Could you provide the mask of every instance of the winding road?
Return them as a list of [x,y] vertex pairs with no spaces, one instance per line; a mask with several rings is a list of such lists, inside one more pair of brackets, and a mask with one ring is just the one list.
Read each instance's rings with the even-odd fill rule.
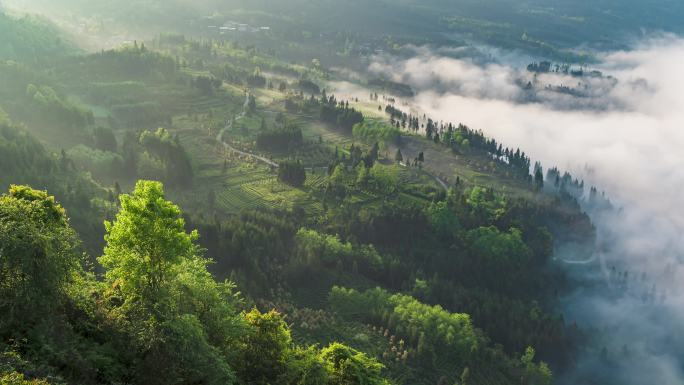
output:
[[[224,147],[226,149],[243,156],[249,157],[273,167],[277,168],[280,166],[268,158],[251,153],[240,150],[235,148],[223,140],[223,137],[226,131],[232,127],[232,120],[219,132],[216,138],[217,142],[221,143]],[[246,93],[245,97],[245,101],[243,105],[243,110],[235,119],[235,121],[241,120],[246,115],[249,104],[250,93]]]
[[[275,168],[280,167],[277,163],[265,157],[252,153],[237,149],[223,140],[224,135],[226,131],[232,128],[232,120],[225,125],[225,127],[217,134],[216,141],[222,144],[224,148],[240,155],[254,159]],[[242,112],[233,120],[236,121],[241,120],[246,114],[249,107],[249,100],[251,95],[248,91],[245,95],[245,100]],[[440,178],[424,170],[429,175],[434,178],[436,182],[448,191],[449,185]],[[327,166],[323,166],[319,167],[309,167],[304,169],[310,171],[314,171],[318,169],[327,170]],[[408,167],[402,161],[401,166]]]
[[449,188],[446,182],[445,182],[440,178],[429,173],[427,174],[430,175],[447,191],[449,190]]

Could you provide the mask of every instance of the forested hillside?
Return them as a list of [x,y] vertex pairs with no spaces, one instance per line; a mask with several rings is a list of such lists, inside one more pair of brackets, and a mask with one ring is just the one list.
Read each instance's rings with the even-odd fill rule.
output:
[[[438,122],[427,116],[405,113],[393,94],[381,94],[388,83],[358,82],[371,97],[335,94],[336,73],[317,60],[288,61],[272,49],[220,37],[207,38],[168,32],[93,53],[55,52],[41,44],[63,38],[49,30],[33,31],[43,38],[20,40],[31,56],[16,55],[0,62],[0,185],[5,192],[0,199],[0,314],[0,383],[6,384],[497,384],[552,385],[554,372],[571,368],[584,341],[584,332],[558,312],[554,301],[571,284],[551,260],[555,248],[564,244],[593,246],[596,230],[581,205],[608,206],[608,201],[577,179],[554,168],[546,174],[524,152],[457,122]],[[22,20],[7,18],[14,31]]]
[[6,15],[0,7],[0,36],[2,36],[2,41],[0,41],[0,59],[8,59],[25,61],[34,64],[38,63],[47,56],[64,56],[70,53],[76,53],[76,47],[67,39],[45,18],[28,16],[17,19]]
[[[217,36],[219,26],[239,24],[270,28],[267,34],[248,36],[247,40],[276,50],[285,57],[294,58],[287,52],[321,58],[336,52],[338,61],[351,54],[366,55],[376,50],[393,51],[407,43],[449,47],[473,44],[518,50],[535,55],[582,63],[591,58],[594,51],[601,49],[623,49],[643,35],[683,32],[678,16],[684,9],[681,2],[672,0],[641,1],[637,0],[602,0],[589,3],[581,0],[562,1],[548,0],[517,1],[513,0],[460,0],[394,1],[382,0],[341,2],[330,0],[315,1],[299,0],[276,2],[265,0],[138,1],[66,0],[57,4],[49,0],[7,0],[8,5],[21,9],[26,7],[66,19],[72,19],[75,13],[97,36],[106,31],[120,33],[133,30],[140,33],[157,33],[175,29],[184,33]],[[280,44],[283,40],[288,42],[286,49]]]

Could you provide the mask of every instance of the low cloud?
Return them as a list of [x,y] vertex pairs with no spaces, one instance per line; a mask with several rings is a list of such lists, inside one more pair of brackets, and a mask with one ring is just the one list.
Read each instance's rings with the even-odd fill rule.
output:
[[[559,166],[605,191],[620,210],[608,215],[594,216],[603,246],[594,263],[587,265],[567,265],[568,270],[581,287],[561,302],[566,321],[577,320],[582,328],[597,331],[600,340],[581,356],[576,371],[563,375],[561,381],[567,384],[598,383],[682,385],[684,381],[684,211],[681,202],[684,185],[684,72],[679,68],[684,59],[684,41],[671,35],[640,43],[631,50],[602,54],[597,68],[604,76],[591,78],[552,73],[537,76],[533,98],[524,88],[532,75],[524,68],[498,63],[481,64],[465,59],[454,59],[426,49],[417,49],[414,57],[404,60],[377,58],[369,70],[410,85],[416,90],[417,96],[409,101],[413,108],[439,120],[465,124],[499,140],[506,145],[520,148],[547,167]],[[586,91],[579,95],[553,89],[561,85]]]
[[409,84],[419,90],[429,90],[442,93],[453,93],[478,98],[493,98],[509,100],[513,100],[519,97],[522,91],[514,82],[517,70],[498,64],[488,64],[483,67],[466,60],[455,59],[450,57],[436,55],[424,49],[419,49],[417,56],[397,63],[390,57],[378,58],[370,67],[371,71],[381,75],[388,75],[395,81]]

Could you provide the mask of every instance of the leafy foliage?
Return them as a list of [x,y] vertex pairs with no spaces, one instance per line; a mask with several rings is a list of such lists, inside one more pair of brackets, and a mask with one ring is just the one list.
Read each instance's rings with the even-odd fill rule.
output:
[[[2,381],[101,384],[137,383],[168,384],[268,383],[273,384],[386,384],[385,374],[403,383],[474,382],[547,384],[551,377],[549,367],[535,362],[537,356],[567,363],[571,348],[562,316],[553,313],[552,292],[565,282],[546,267],[556,237],[593,237],[591,222],[575,206],[553,206],[562,201],[517,199],[489,188],[456,185],[447,193],[421,173],[383,160],[379,150],[400,143],[402,129],[425,129],[428,137],[465,158],[488,159],[525,180],[529,179],[529,159],[522,151],[505,148],[479,131],[423,118],[427,124],[395,107],[392,99],[386,109],[390,123],[369,118],[346,102],[319,92],[328,74],[321,62],[371,54],[374,48],[398,50],[405,40],[380,34],[364,48],[362,34],[387,21],[378,19],[351,33],[312,32],[297,23],[286,38],[297,42],[267,49],[271,32],[260,33],[254,46],[217,39],[192,40],[179,35],[161,35],[146,45],[136,42],[114,50],[34,65],[31,60],[0,63],[0,100],[14,120],[24,121],[30,129],[54,129],[59,143],[78,140],[61,151],[48,137],[43,145],[0,113],[0,182],[25,183],[50,189],[72,215],[65,228],[20,222],[27,209],[21,208],[2,218],[0,310],[31,312],[28,324],[13,328],[2,324],[0,370]],[[309,162],[307,151],[317,152],[322,164],[329,160],[328,176],[318,176],[317,166],[308,176],[301,162],[284,160],[278,168],[278,178],[296,189],[273,182],[273,172],[215,148],[215,130],[242,109],[245,127],[264,122],[241,146],[267,151]],[[536,195],[551,191],[577,198],[584,191],[579,182],[559,173],[545,179],[535,166]],[[89,242],[102,239],[101,222],[107,216],[106,245],[99,265],[81,267],[81,249],[69,223]],[[273,209],[255,209],[235,215],[224,210],[240,190],[246,207],[262,207],[265,200],[255,194],[271,189],[298,197],[267,201]],[[171,26],[180,4],[135,1],[135,18],[145,19],[150,8],[160,8]],[[131,194],[121,194],[139,177],[165,181],[172,195],[192,209],[185,215],[167,199],[159,182],[139,182]],[[406,5],[367,3],[368,13],[390,17]],[[409,93],[403,84],[370,80],[371,86]],[[45,278],[37,273],[36,263],[73,263],[61,270],[48,267]],[[413,160],[397,149],[395,161],[417,165],[425,160],[422,152]],[[279,109],[276,128],[266,127],[267,108]],[[324,41],[314,60],[298,53]],[[17,289],[24,269],[32,279],[26,291]],[[219,26],[228,15],[216,13],[206,19]],[[238,297],[234,284],[213,279],[229,277],[246,293]],[[89,174],[114,187],[107,190],[91,181]],[[405,31],[419,19],[393,24]],[[264,89],[253,90],[243,106],[245,85]],[[355,289],[333,288],[326,308],[324,297],[335,284]],[[338,131],[318,132],[327,128],[310,121],[311,117]],[[77,101],[91,103],[98,119]],[[39,298],[41,308],[18,297]],[[94,255],[102,251],[98,243],[86,249]],[[306,57],[306,66],[283,62],[286,56],[294,63]],[[316,322],[297,322],[309,313]],[[257,21],[263,14],[240,14]],[[231,183],[234,175],[242,181],[237,189]],[[278,16],[268,22],[288,24]],[[162,125],[169,128],[139,132]]]
[[58,95],[53,89],[47,86],[42,86],[38,87],[32,84],[28,84],[26,91],[26,95],[32,102],[33,107],[37,109],[38,113],[42,116],[48,116],[52,119],[56,119],[65,128],[82,128],[89,124],[92,124],[94,120],[92,112],[85,110],[74,105]]
[[325,91],[319,103],[320,112],[319,113],[320,120],[332,126],[347,132],[352,132],[353,126],[363,122],[364,118],[362,113],[350,107],[348,102],[337,101],[334,96],[327,97]]
[[330,384],[339,385],[387,385],[390,383],[380,375],[383,366],[373,360],[368,359],[364,354],[353,349],[338,343],[334,343],[322,350],[321,357],[333,367]]
[[177,137],[173,138],[167,130],[161,128],[154,132],[144,131],[140,136],[140,145],[147,150],[148,153],[160,161],[165,169],[164,181],[175,186],[187,186],[192,183],[193,171],[190,159]]
[[283,182],[291,185],[297,187],[302,187],[306,179],[306,173],[304,168],[300,161],[286,161],[279,164],[278,175],[278,179]]
[[77,52],[76,48],[72,44],[65,40],[60,31],[47,20],[35,17],[27,16],[17,19],[6,14],[0,8],[0,35],[4,37],[0,45],[0,59],[7,59],[27,61],[31,63],[38,63],[41,57],[50,56],[64,56],[68,54]]
[[273,311],[263,314],[254,308],[244,316],[250,329],[242,338],[243,347],[242,351],[244,364],[239,375],[249,383],[265,383],[271,379],[283,378],[287,370],[287,354],[292,345],[292,339],[287,326],[279,314]]
[[105,238],[107,245],[99,261],[107,271],[106,278],[111,284],[115,283],[124,297],[130,304],[141,301],[146,307],[155,304],[166,305],[161,302],[168,294],[168,280],[179,272],[174,269],[196,256],[198,251],[194,243],[199,235],[195,232],[186,235],[183,221],[180,217],[180,209],[164,199],[161,183],[139,182],[133,195],[121,195],[121,209],[115,222],[106,222],[107,234]]
[[72,160],[77,167],[87,170],[96,176],[105,178],[112,177],[116,177],[122,174],[123,158],[119,155],[115,153],[91,148],[84,145],[79,145],[67,151],[67,156]]
[[108,81],[126,81],[142,79],[152,79],[157,81],[170,80],[176,75],[177,68],[174,59],[159,53],[147,49],[143,43],[139,46],[136,42],[134,45],[106,51],[90,55],[78,60],[78,65],[82,75],[97,82]]
[[393,126],[378,122],[372,122],[364,121],[364,122],[354,125],[352,130],[354,138],[358,138],[368,143],[373,143],[377,142],[382,143],[383,146],[394,145],[398,143],[400,139],[401,133],[400,129]]
[[0,109],[0,162],[2,169],[0,176],[0,185],[7,189],[9,182],[40,186],[45,186],[51,190],[70,211],[72,222],[81,235],[86,237],[89,241],[86,245],[88,249],[96,248],[102,229],[101,222],[108,208],[104,205],[97,204],[91,200],[103,192],[86,176],[81,175],[73,168],[73,163],[64,152],[59,160],[48,152],[42,144],[24,129],[10,122]]
[[301,129],[294,126],[286,126],[281,128],[274,128],[258,133],[257,138],[257,148],[264,150],[281,152],[294,149],[302,145],[303,143],[303,138]]
[[456,359],[465,362],[469,359],[471,352],[477,349],[480,343],[477,338],[469,316],[465,314],[459,314],[449,313],[439,306],[430,306],[422,304],[409,296],[397,294],[392,295],[381,289],[373,289],[362,293],[352,289],[334,287],[330,294],[329,301],[333,309],[344,314],[359,314],[365,322],[373,322],[384,325],[388,322],[393,332],[401,336],[417,346],[419,355],[428,356],[435,354],[450,354]]
[[81,258],[75,251],[77,243],[76,233],[69,225],[63,208],[44,192],[36,191],[24,186],[11,186],[9,193],[0,197],[0,310],[4,315],[0,321],[0,334],[5,339],[20,331],[33,326],[47,316],[52,316],[58,307],[64,303],[68,285],[74,281],[74,275],[81,271]]

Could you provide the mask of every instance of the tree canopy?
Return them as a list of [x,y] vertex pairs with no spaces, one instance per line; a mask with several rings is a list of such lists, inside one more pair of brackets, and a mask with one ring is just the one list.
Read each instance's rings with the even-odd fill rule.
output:
[[43,191],[34,190],[26,186],[11,186],[8,193],[0,197],[0,312],[4,315],[0,319],[0,334],[5,338],[21,329],[29,328],[46,317],[52,316],[55,309],[64,304],[69,285],[77,279],[77,275],[83,272],[81,257],[75,249],[78,243],[76,233],[69,225],[64,209]]

